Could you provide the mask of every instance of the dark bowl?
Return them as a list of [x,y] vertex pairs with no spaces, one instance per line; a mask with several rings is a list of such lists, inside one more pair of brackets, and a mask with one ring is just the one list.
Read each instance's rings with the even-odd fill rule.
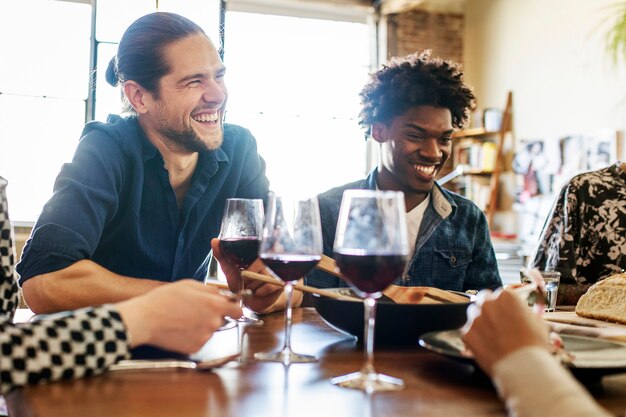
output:
[[[375,340],[376,345],[417,345],[421,335],[430,331],[455,329],[464,325],[466,321],[466,311],[470,301],[468,296],[468,303],[422,304],[396,304],[390,300],[380,299],[377,304],[376,313]],[[340,331],[357,337],[360,343],[363,339],[364,323],[364,307],[362,302],[338,300],[314,294],[312,298],[314,307],[323,319],[332,327]],[[334,288],[328,290],[356,296],[348,288]]]

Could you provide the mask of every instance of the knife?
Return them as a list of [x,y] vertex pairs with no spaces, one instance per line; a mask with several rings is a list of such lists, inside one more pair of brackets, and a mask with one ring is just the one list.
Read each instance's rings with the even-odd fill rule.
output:
[[175,369],[209,370],[220,367],[238,358],[240,354],[235,354],[229,356],[199,361],[187,360],[158,359],[154,360],[134,359],[120,361],[109,367],[108,371],[135,371]]

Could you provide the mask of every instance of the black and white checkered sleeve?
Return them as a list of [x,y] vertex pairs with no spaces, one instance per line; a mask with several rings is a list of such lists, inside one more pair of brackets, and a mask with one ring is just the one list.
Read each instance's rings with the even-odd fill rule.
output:
[[14,314],[18,304],[18,289],[17,284],[14,278],[14,268],[15,260],[12,229],[8,213],[8,205],[6,195],[6,190],[7,182],[4,178],[0,177],[0,281],[0,319],[12,320]]
[[13,324],[12,319],[18,304],[18,288],[14,274],[14,250],[5,191],[6,181],[0,177],[0,255],[1,259],[0,286],[0,394],[5,393],[18,386],[62,379],[75,378],[100,373],[113,363],[130,357],[128,337],[122,319],[113,305],[107,305],[57,314],[46,319],[31,323]]
[[82,309],[69,313],[62,313],[54,317],[30,323],[16,324],[5,322],[0,324],[0,347],[1,351],[0,382],[0,392],[5,393],[18,386],[26,384],[33,384],[62,379],[76,378],[101,373],[110,365],[130,357],[128,340],[126,330],[119,314],[111,304],[99,307]]

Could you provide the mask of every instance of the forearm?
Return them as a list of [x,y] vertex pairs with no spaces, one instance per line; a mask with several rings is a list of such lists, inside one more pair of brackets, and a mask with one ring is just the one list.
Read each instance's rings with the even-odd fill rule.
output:
[[552,415],[583,416],[609,416],[607,412],[599,406],[586,390],[544,349],[537,347],[527,347],[509,355],[494,365],[494,383],[500,395],[505,401],[509,415],[520,417],[536,417]]
[[126,277],[113,273],[89,260],[81,260],[64,269],[33,277],[23,284],[23,293],[25,301],[33,312],[40,314],[69,310],[90,306],[122,301],[145,293],[151,289],[163,284],[162,282],[151,280]]

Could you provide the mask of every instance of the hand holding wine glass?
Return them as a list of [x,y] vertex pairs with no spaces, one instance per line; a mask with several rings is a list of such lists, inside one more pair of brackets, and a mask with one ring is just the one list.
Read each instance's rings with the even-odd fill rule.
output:
[[389,285],[403,273],[408,257],[408,248],[404,196],[401,192],[364,190],[348,190],[344,192],[340,210],[333,250],[338,267],[356,293],[364,299],[364,328],[366,361],[360,371],[331,379],[331,383],[344,387],[363,390],[369,393],[373,392],[403,389],[403,380],[377,373],[373,365],[373,358],[376,300]]
[[[246,279],[243,302],[248,309],[258,314],[270,313],[278,309],[283,310],[285,301],[280,298],[283,293],[283,287],[272,284],[268,284],[260,281]],[[242,277],[242,272],[235,264],[231,263],[223,252],[218,238],[211,239],[212,256],[219,264],[221,271],[225,277],[229,287],[239,289]],[[263,263],[255,261],[245,270],[256,273],[269,275],[274,278],[267,270]],[[214,273],[213,280],[218,276]],[[210,276],[207,280],[212,281]]]
[[279,362],[286,364],[301,362],[309,362],[316,361],[316,357],[297,354],[291,350],[291,326],[293,283],[315,267],[321,258],[322,250],[321,225],[317,198],[305,199],[284,199],[271,194],[260,248],[259,257],[268,268],[272,274],[285,282],[285,339],[283,349],[279,352],[258,353],[254,355],[257,360]]
[[[220,248],[227,259],[241,271],[248,267],[257,258],[263,225],[263,201],[259,199],[227,199],[219,236]],[[237,320],[246,324],[262,324],[260,320],[243,315]],[[241,298],[244,288],[244,282],[241,278],[238,292]],[[243,301],[240,297],[240,307],[243,307]]]

